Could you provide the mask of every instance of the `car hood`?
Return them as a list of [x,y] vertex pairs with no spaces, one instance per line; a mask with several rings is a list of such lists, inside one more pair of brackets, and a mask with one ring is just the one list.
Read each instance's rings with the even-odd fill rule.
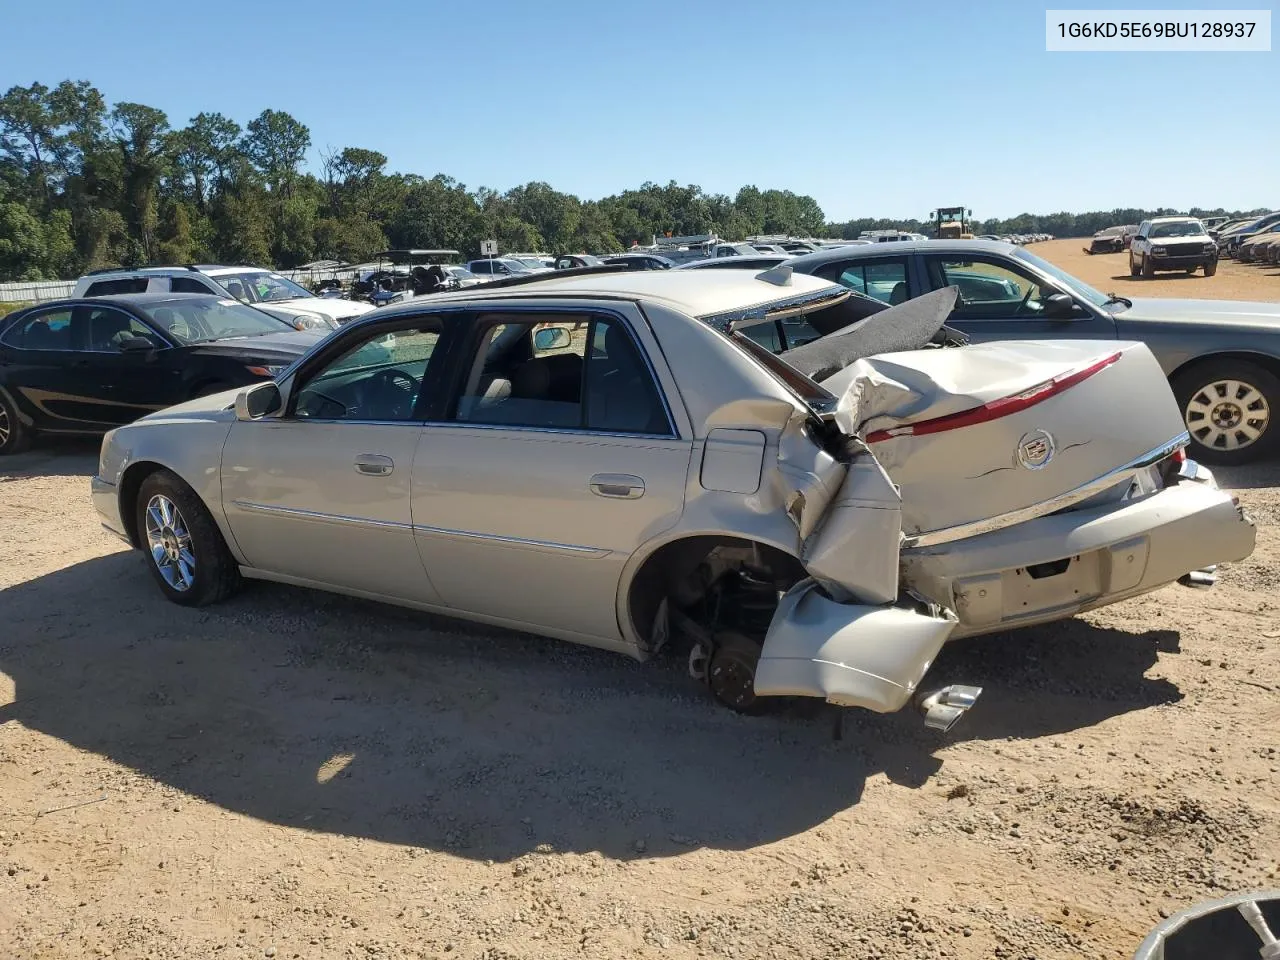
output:
[[297,315],[303,313],[319,314],[334,320],[346,320],[363,314],[375,308],[371,304],[339,298],[313,297],[267,302],[254,305],[267,312]]
[[1180,322],[1225,326],[1261,326],[1272,327],[1280,325],[1280,303],[1162,298],[1132,298],[1133,306],[1116,312],[1115,318],[1122,328],[1126,323],[1140,323],[1145,321]]
[[235,419],[234,405],[237,395],[248,388],[241,386],[232,389],[200,397],[168,407],[140,418],[136,423],[179,420],[226,421]]
[[329,331],[283,331],[266,335],[226,339],[196,343],[187,348],[191,353],[207,356],[211,355],[289,363],[306,353],[326,335]]

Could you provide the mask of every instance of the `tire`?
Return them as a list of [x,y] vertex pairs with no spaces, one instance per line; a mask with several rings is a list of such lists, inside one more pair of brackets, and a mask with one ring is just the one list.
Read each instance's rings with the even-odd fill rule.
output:
[[1141,274],[1143,278],[1149,280],[1154,277],[1154,270],[1150,256],[1144,256],[1141,267]]
[[1280,426],[1275,421],[1280,415],[1280,379],[1263,367],[1245,360],[1220,359],[1207,361],[1177,375],[1171,385],[1192,440],[1189,452],[1193,459],[1212,464],[1234,465],[1253,461],[1272,453],[1280,440]]
[[757,698],[754,692],[754,679],[762,645],[742,634],[734,632],[722,632],[715,636],[716,646],[710,657],[707,670],[707,683],[713,697],[721,704],[738,713],[750,715],[757,715],[766,711],[770,702],[768,698]]
[[[137,530],[146,565],[167,599],[180,605],[195,607],[216,603],[232,595],[241,585],[239,569],[210,513],[196,493],[176,475],[167,470],[159,470],[146,478],[141,485],[135,507]],[[176,560],[180,556],[187,558],[182,562]],[[164,559],[157,560],[157,551]]]
[[0,390],[0,456],[19,453],[30,445],[31,435],[30,431],[19,417],[16,408],[5,393]]
[[1132,254],[1129,255],[1129,268],[1131,277],[1137,278],[1140,272],[1134,261]]
[[1218,265],[1216,260],[1207,262],[1203,265],[1205,277],[1211,277],[1216,274]]

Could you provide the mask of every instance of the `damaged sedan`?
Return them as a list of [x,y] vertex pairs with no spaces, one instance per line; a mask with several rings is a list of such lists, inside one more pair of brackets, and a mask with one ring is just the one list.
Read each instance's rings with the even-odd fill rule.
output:
[[[555,276],[455,292],[379,311],[335,331],[273,381],[171,407],[106,435],[91,495],[105,525],[140,551],[162,594],[195,607],[224,599],[247,577],[331,590],[582,643],[647,659],[665,650],[682,657],[719,702],[748,713],[778,696],[802,696],[889,713],[913,703],[931,726],[946,730],[976,701],[977,687],[926,688],[923,679],[946,640],[1063,618],[1177,581],[1207,587],[1217,563],[1243,559],[1254,549],[1254,526],[1208,472],[1184,457],[1188,436],[1161,369],[1143,344],[1076,340],[972,344],[943,325],[957,294],[951,287],[869,315],[857,295],[836,284],[780,268],[767,271],[657,271]],[[765,327],[781,342],[770,350],[758,342]]]

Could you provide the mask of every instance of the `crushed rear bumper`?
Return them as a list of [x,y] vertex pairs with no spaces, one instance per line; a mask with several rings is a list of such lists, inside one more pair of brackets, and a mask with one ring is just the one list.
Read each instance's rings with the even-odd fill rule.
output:
[[1144,593],[1221,563],[1242,560],[1252,554],[1257,533],[1253,523],[1230,494],[1219,489],[1208,471],[1189,461],[1173,484],[1144,497],[1091,508],[1065,511],[963,541],[902,551],[903,586],[958,615],[959,623],[951,637],[981,634],[1058,619]]

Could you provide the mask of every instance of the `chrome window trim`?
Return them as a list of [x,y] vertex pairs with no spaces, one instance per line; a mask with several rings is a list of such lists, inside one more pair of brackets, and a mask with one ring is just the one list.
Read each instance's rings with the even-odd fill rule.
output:
[[903,550],[940,545],[989,533],[1052,514],[1085,500],[1136,475],[1139,471],[1162,460],[1190,443],[1189,433],[1184,432],[1173,439],[1089,482],[1044,501],[995,516],[904,537],[901,546]]
[[567,435],[577,438],[611,438],[670,441],[682,441],[678,434],[633,433],[614,431],[592,430],[584,428],[562,427],[551,427],[502,424],[486,424],[467,421],[432,421],[421,424],[426,427],[440,427],[454,429],[473,429],[499,431],[514,431],[536,433]]

